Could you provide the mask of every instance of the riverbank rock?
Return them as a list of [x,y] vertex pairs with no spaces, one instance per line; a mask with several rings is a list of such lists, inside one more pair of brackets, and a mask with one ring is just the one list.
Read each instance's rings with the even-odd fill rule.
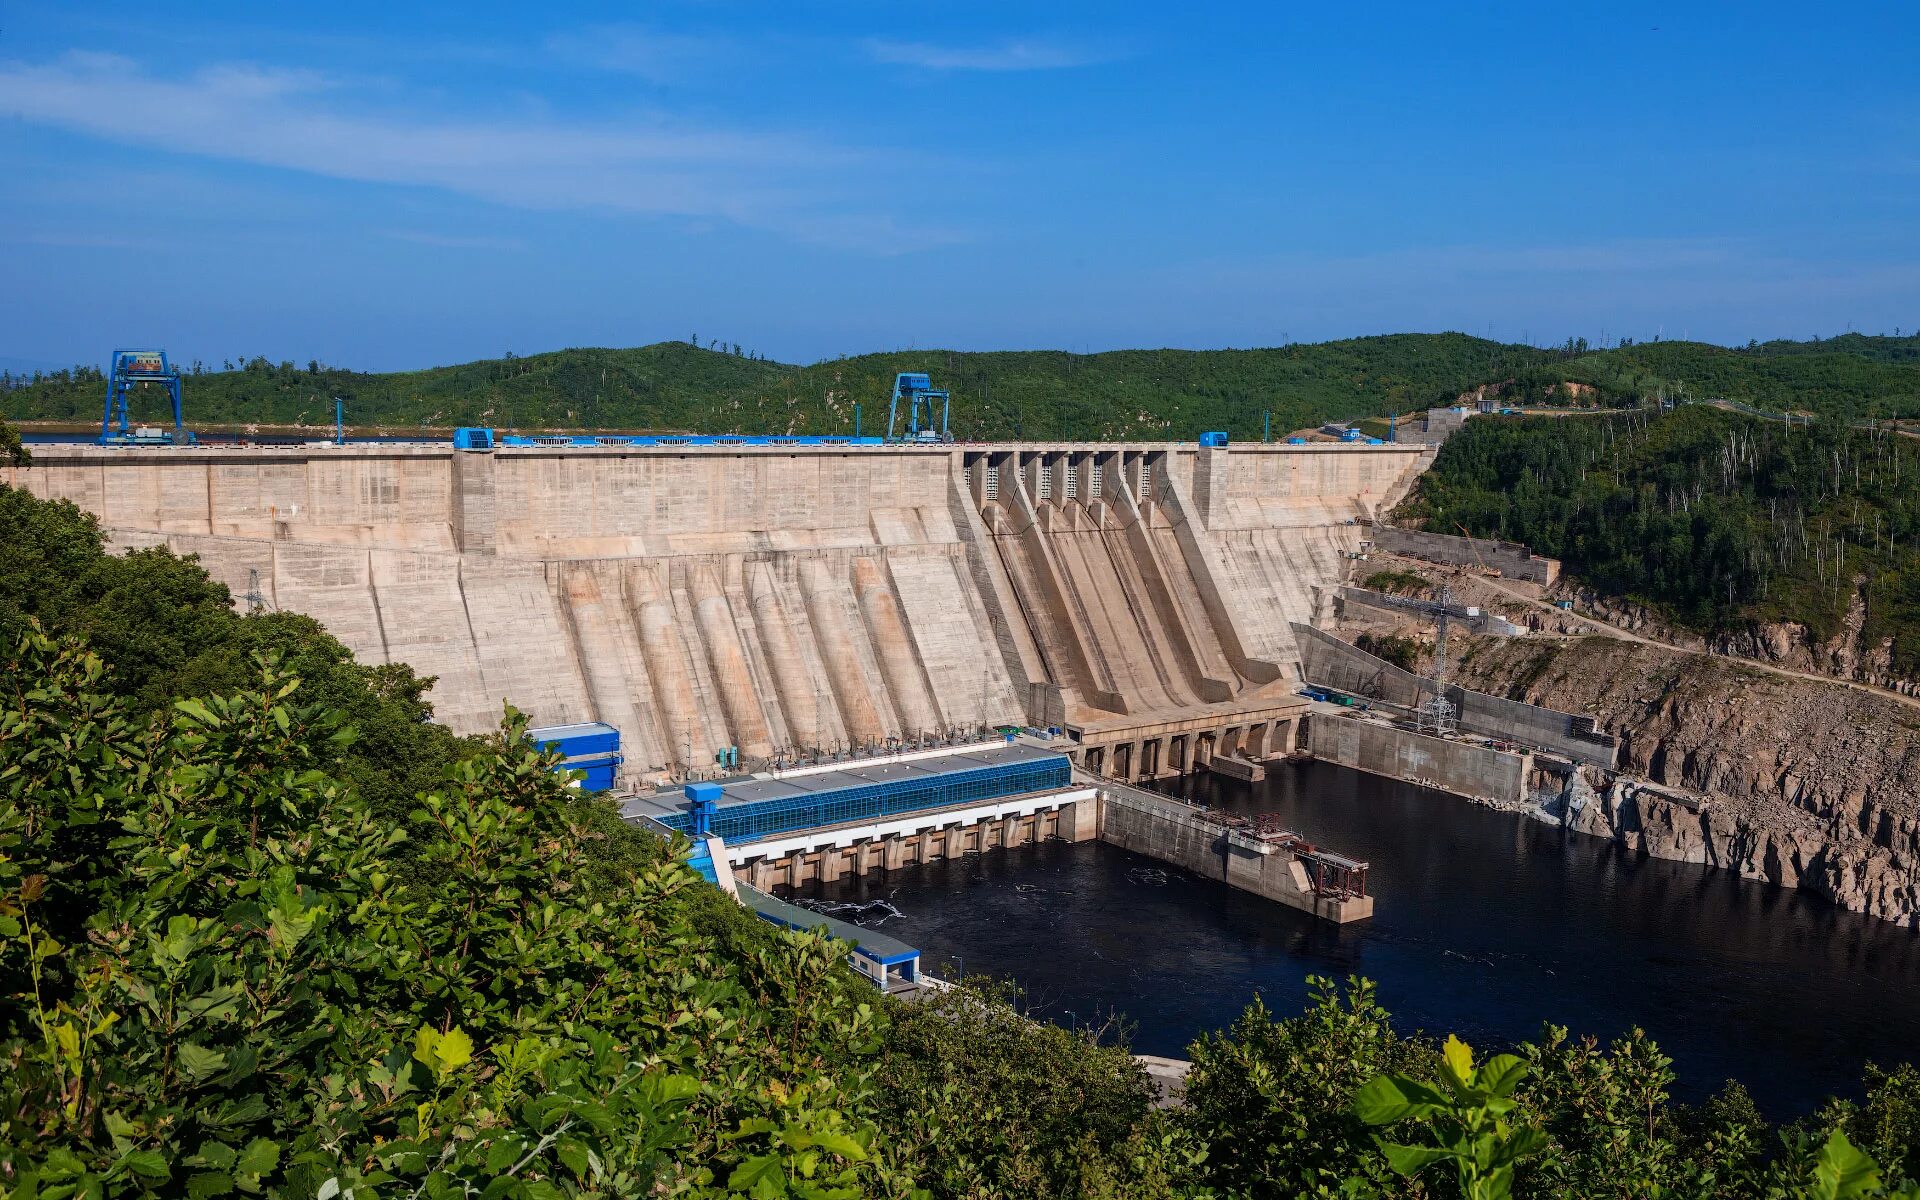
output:
[[1568,828],[1612,839],[1651,856],[1736,871],[1745,878],[1812,890],[1841,906],[1911,926],[1920,926],[1920,709],[1842,684],[1784,677],[1721,658],[1596,637],[1556,642],[1473,639],[1454,675],[1464,686],[1565,711],[1590,713],[1621,741],[1620,771],[1697,798],[1682,799],[1622,782],[1598,790],[1593,800],[1566,804]]

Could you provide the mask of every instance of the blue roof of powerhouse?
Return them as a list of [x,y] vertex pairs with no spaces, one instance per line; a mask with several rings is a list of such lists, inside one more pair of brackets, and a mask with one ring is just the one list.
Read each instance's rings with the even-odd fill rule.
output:
[[1059,752],[1019,743],[987,746],[928,758],[867,760],[801,774],[790,773],[780,778],[752,778],[719,785],[718,805],[722,808],[738,805],[885,783],[929,780],[959,772],[1064,759]]

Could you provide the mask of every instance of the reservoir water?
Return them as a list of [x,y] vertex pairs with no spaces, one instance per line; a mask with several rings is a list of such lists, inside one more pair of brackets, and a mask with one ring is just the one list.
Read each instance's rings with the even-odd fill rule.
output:
[[1636,1025],[1649,1031],[1676,1063],[1678,1097],[1695,1102],[1737,1077],[1775,1118],[1800,1115],[1831,1094],[1858,1095],[1863,1063],[1920,1060],[1920,933],[1833,908],[1816,897],[1741,881],[1727,872],[1640,858],[1601,841],[1438,793],[1324,764],[1274,767],[1266,782],[1250,785],[1203,775],[1166,785],[1177,794],[1236,813],[1272,812],[1319,844],[1371,863],[1372,920],[1340,928],[1101,843],[1049,843],[843,881],[802,893],[829,902],[889,901],[902,915],[884,918],[885,931],[922,948],[924,966],[938,974],[983,973],[1016,979],[1038,1017],[1074,1025],[1119,1012],[1135,1025],[1136,1051],[1180,1056],[1196,1034],[1228,1025],[1257,992],[1281,1015],[1300,1011],[1308,975],[1371,977],[1402,1032],[1456,1033],[1479,1048],[1535,1038],[1544,1020],[1608,1039]]

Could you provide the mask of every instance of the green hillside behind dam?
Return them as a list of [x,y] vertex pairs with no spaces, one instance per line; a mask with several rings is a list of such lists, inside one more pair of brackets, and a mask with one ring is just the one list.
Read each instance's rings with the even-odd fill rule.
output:
[[[1543,349],[1447,333],[1392,335],[1244,350],[1125,350],[1082,355],[1055,351],[901,351],[834,359],[803,366],[762,359],[729,346],[668,342],[628,349],[571,349],[403,372],[375,373],[258,357],[244,363],[188,364],[187,409],[194,424],[328,425],[338,396],[353,426],[652,429],[811,434],[852,433],[858,403],[865,433],[880,430],[894,373],[925,370],[954,395],[954,432],[961,437],[1161,439],[1221,428],[1240,438],[1260,436],[1267,411],[1276,434],[1336,419],[1414,412],[1486,387],[1507,402],[1615,407],[1674,397],[1726,398],[1764,408],[1838,415],[1920,416],[1920,338],[1850,335],[1825,341],[1755,343],[1736,349],[1691,342],[1661,342],[1596,349],[1579,340]],[[84,367],[26,379],[0,378],[0,418],[91,423],[100,413],[103,385],[97,368]],[[136,400],[136,419],[161,417],[165,399],[153,388]]]
[[1447,442],[1396,515],[1438,531],[1513,539],[1562,560],[1569,577],[1602,596],[1646,603],[1677,625],[1706,637],[1734,637],[1734,647],[1758,647],[1770,626],[1799,626],[1814,645],[1844,642],[1839,660],[1860,674],[1920,679],[1920,439],[1829,421],[1790,425],[1698,404],[1570,421],[1543,417],[1473,420]]

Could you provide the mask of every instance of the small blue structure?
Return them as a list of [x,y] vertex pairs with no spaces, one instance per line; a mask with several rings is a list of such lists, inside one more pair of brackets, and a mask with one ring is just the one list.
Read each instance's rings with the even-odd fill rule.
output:
[[1229,443],[1229,436],[1227,432],[1203,432],[1199,439],[1199,445],[1204,448],[1212,447],[1219,448],[1226,448]]
[[462,427],[455,430],[453,436],[453,445],[456,450],[479,451],[490,451],[495,447],[494,434],[492,428],[476,427]]
[[713,821],[717,811],[717,805],[723,794],[721,785],[711,782],[697,782],[686,784],[685,790],[689,803],[690,826],[688,832],[695,837],[711,836],[713,830]]
[[[894,441],[898,409],[903,399],[909,403],[909,426],[906,441],[943,442],[949,440],[948,423],[950,404],[949,394],[946,390],[934,389],[927,373],[902,372],[897,374],[890,405],[887,438]],[[941,415],[939,431],[935,433],[932,427],[933,402],[940,401]],[[926,428],[921,427],[921,408],[926,405]]]
[[[181,376],[164,351],[116,349],[112,352],[101,429],[97,444],[126,446],[147,445],[196,445],[198,440],[183,427]],[[155,434],[134,433],[129,427],[129,396],[134,389],[148,384],[158,385],[165,389],[171,400],[173,429]]]
[[564,757],[556,770],[584,772],[585,777],[576,784],[586,791],[612,790],[619,767],[624,761],[619,748],[620,733],[614,726],[592,722],[528,729],[528,738],[537,745],[557,751]]

